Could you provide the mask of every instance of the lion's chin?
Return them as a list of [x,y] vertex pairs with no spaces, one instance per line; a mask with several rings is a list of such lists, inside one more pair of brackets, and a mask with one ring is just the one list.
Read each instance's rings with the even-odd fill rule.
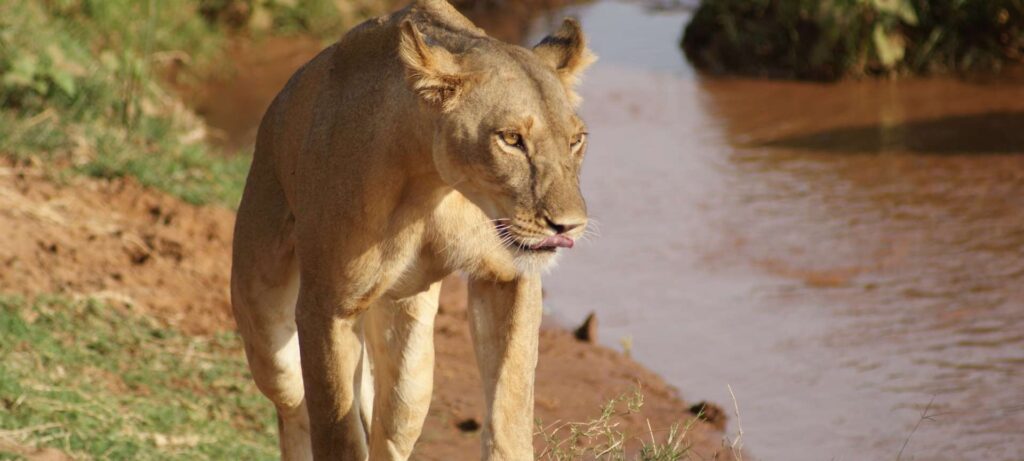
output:
[[513,260],[517,272],[523,274],[544,274],[548,272],[556,266],[560,252],[554,250],[550,251],[513,250]]

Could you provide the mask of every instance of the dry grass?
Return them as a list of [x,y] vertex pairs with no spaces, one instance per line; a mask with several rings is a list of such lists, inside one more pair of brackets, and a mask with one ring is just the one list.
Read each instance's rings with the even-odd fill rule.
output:
[[543,441],[537,459],[548,461],[565,461],[586,459],[616,461],[634,460],[641,461],[673,461],[689,459],[690,446],[687,442],[687,434],[701,415],[695,415],[684,422],[675,424],[666,430],[656,431],[645,418],[648,430],[647,434],[635,435],[625,433],[619,428],[625,418],[643,417],[642,410],[644,398],[641,388],[637,386],[632,392],[620,395],[612,399],[601,408],[601,413],[594,419],[583,422],[568,422],[558,421],[545,425],[538,420],[536,433]]

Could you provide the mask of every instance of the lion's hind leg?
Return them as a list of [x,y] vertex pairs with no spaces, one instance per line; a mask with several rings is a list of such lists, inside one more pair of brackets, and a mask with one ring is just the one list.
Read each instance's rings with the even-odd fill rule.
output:
[[234,246],[231,284],[233,309],[239,331],[243,339],[248,363],[257,386],[275,405],[277,411],[282,460],[312,460],[309,418],[305,402],[295,318],[295,310],[299,280],[293,233],[294,221],[278,191],[262,191],[250,186],[239,209]]

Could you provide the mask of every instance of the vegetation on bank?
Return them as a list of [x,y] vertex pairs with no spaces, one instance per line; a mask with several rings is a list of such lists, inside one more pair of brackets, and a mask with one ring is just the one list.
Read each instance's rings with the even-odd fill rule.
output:
[[769,77],[832,80],[853,76],[986,72],[993,72],[1010,63],[1024,63],[1024,0],[703,0],[685,30],[681,45],[689,59],[699,68],[711,72]]
[[141,315],[116,309],[94,300],[41,295],[32,300],[0,295],[0,454],[14,446],[31,447],[52,446],[78,459],[270,459],[276,458],[276,423],[271,408],[255,389],[242,354],[240,340],[231,332],[206,337],[186,336]]
[[156,75],[161,61],[183,59],[198,62],[213,56],[224,38],[204,22],[185,1],[79,0],[0,2],[0,154],[22,161],[42,164],[53,173],[80,173],[98,177],[136,176],[143,184],[165,190],[192,203],[217,202],[231,204],[238,198],[247,160],[213,155],[203,143],[204,125],[177,98],[161,86]]
[[[359,3],[327,0],[49,0],[0,2],[0,154],[17,161],[41,164],[56,176],[71,173],[104,178],[132,176],[145,185],[166,191],[192,203],[217,203],[233,207],[240,197],[249,160],[248,155],[228,155],[213,151],[204,141],[206,130],[204,123],[162,84],[161,73],[170,63],[186,65],[197,74],[217,60],[229,35],[302,32],[332,36],[340,34],[340,27],[372,9],[352,7],[347,13],[339,6]],[[226,18],[241,10],[249,11],[244,22],[230,22]]]

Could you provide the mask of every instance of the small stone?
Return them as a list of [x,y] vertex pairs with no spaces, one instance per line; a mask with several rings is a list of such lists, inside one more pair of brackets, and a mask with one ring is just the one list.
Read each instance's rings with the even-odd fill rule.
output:
[[720,431],[724,431],[726,427],[728,417],[724,410],[716,404],[705,401],[701,401],[691,406],[688,410],[699,419],[706,422]]
[[478,431],[481,427],[480,423],[474,418],[467,418],[457,423],[456,426],[460,431],[465,432],[474,432]]
[[575,338],[583,342],[594,343],[597,341],[597,320],[595,312],[591,312],[586,318],[581,326],[574,330],[573,334]]

